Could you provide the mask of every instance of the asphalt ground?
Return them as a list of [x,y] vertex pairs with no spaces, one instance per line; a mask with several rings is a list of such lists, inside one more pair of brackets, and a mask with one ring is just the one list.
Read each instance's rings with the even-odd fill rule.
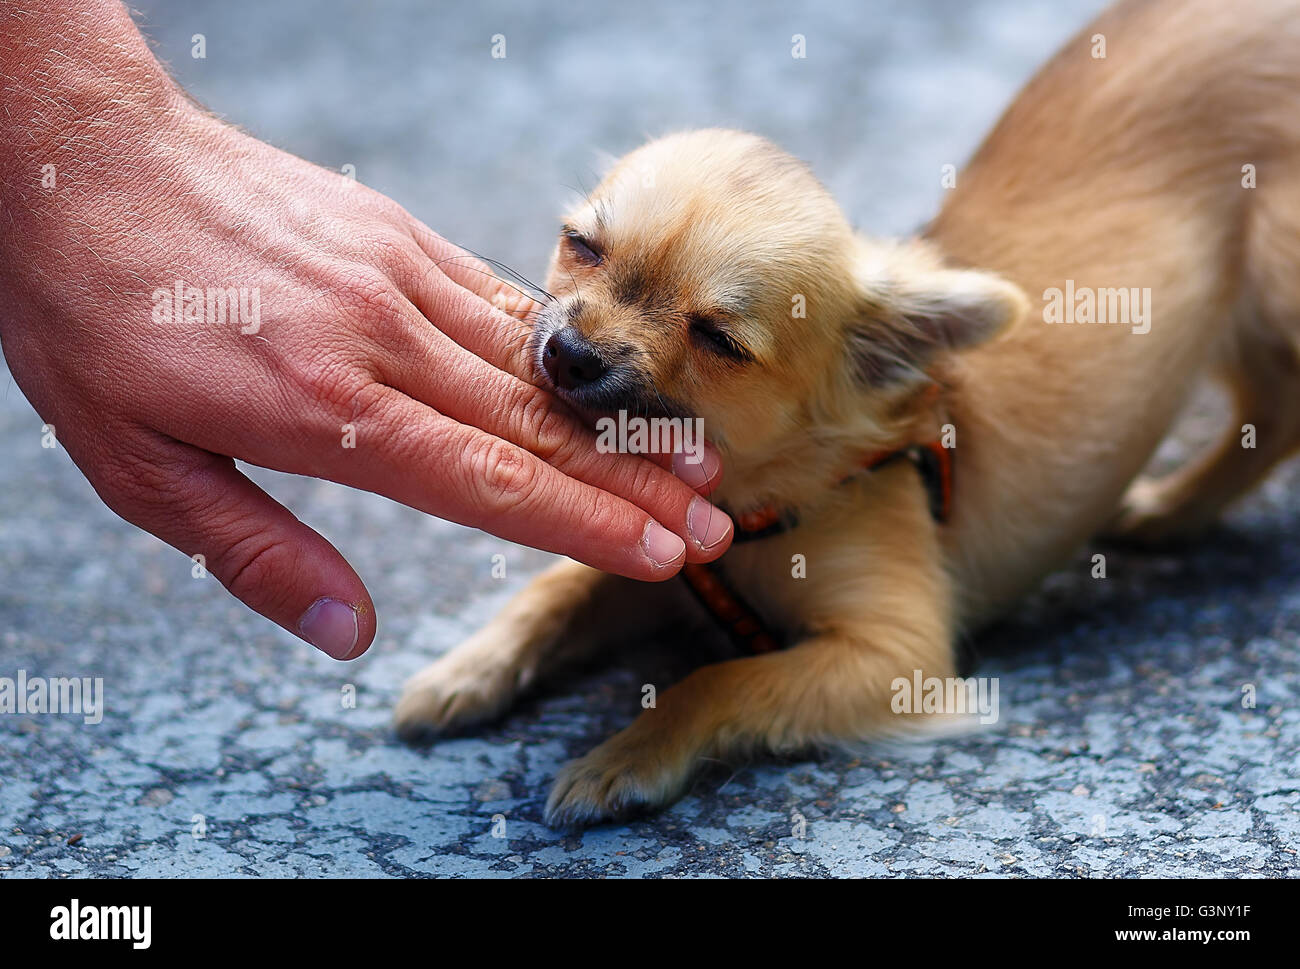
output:
[[[73,717],[0,715],[0,875],[408,876],[1023,875],[1294,875],[1300,830],[1300,713],[1295,702],[1300,611],[1300,473],[1286,468],[1193,549],[1154,556],[1108,550],[1108,579],[1091,579],[1088,548],[1002,623],[964,645],[975,672],[1000,678],[1002,720],[982,735],[861,756],[750,765],[704,774],[687,797],[659,816],[568,835],[545,828],[540,813],[554,772],[637,715],[642,682],[668,683],[726,649],[707,633],[686,629],[662,641],[628,644],[615,666],[581,671],[480,734],[414,750],[397,742],[388,720],[402,679],[477,627],[550,558],[327,483],[252,470],[255,479],[338,545],[367,580],[382,618],[378,641],[363,660],[339,666],[243,609],[212,580],[192,579],[189,560],[111,515],[61,450],[41,448],[40,421],[6,373],[0,380],[0,675],[103,677],[106,714],[95,726]],[[514,5],[147,0],[139,18],[182,83],[207,106],[273,143],[333,169],[347,166],[449,238],[539,276],[563,205],[598,176],[601,152],[617,156],[654,133],[723,124],[763,132],[809,161],[860,227],[882,234],[910,231],[938,205],[940,166],[961,163],[1031,70],[1101,6],[1093,2],[772,3]],[[1162,453],[1170,461],[1210,431],[1214,410],[1206,403]],[[790,57],[792,35],[806,36],[807,58]],[[491,557],[506,555],[506,579],[492,579]],[[492,35],[506,36],[507,57],[490,57]],[[197,33],[205,36],[206,58],[189,56]]]

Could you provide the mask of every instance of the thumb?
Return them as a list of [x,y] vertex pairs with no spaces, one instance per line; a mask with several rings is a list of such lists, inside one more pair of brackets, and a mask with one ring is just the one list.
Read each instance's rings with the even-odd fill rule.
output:
[[134,463],[138,474],[125,475],[99,491],[114,512],[193,558],[250,608],[292,632],[335,659],[352,659],[362,654],[374,639],[375,625],[374,607],[360,578],[328,540],[296,518],[235,468],[233,460],[173,441],[165,441],[162,454],[152,447],[148,466],[138,458]]

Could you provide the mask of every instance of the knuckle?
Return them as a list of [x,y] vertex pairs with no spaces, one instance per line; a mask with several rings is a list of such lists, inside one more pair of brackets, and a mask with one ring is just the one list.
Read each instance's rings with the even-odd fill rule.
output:
[[397,278],[404,278],[413,273],[422,265],[429,261],[412,237],[394,229],[377,236],[369,241],[368,247],[376,263],[386,268]]
[[227,546],[210,564],[212,571],[231,594],[244,601],[264,599],[268,591],[277,589],[277,577],[292,572],[294,548],[284,539],[255,532]]
[[400,298],[392,279],[385,271],[377,266],[366,264],[356,264],[342,271],[335,285],[334,296],[346,317],[352,322],[367,327],[381,328],[390,325],[400,314]]
[[500,514],[528,500],[534,492],[538,483],[536,468],[525,453],[503,440],[493,438],[470,449],[468,464],[470,493],[477,496],[481,511],[487,515]]
[[603,528],[612,526],[616,521],[616,517],[612,512],[612,505],[615,504],[606,494],[598,489],[593,489],[593,493],[589,497],[586,502],[585,514],[581,520],[591,525]]
[[282,368],[296,390],[318,406],[318,413],[330,423],[329,432],[333,433],[336,424],[353,420],[372,405],[374,396],[380,389],[367,369],[350,355],[336,350],[313,350],[283,361]]
[[360,299],[361,306],[382,309],[401,288],[419,272],[428,270],[430,261],[416,240],[394,220],[387,220],[377,225],[357,228],[350,234],[351,248],[357,263],[347,272],[349,296]]
[[517,413],[519,422],[518,431],[520,441],[526,442],[526,446],[541,459],[550,463],[558,456],[572,448],[575,442],[574,426],[572,421],[555,408],[553,398],[541,391],[528,393]]
[[630,494],[645,497],[659,496],[663,494],[665,478],[671,483],[674,479],[653,462],[645,459],[636,460],[630,471],[630,476],[628,484]]

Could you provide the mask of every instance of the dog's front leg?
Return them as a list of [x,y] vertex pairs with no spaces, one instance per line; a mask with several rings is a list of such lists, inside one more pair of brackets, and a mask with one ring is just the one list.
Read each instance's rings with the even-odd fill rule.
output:
[[394,716],[399,734],[410,742],[478,725],[502,715],[520,694],[548,672],[578,659],[602,644],[624,639],[630,631],[642,632],[675,612],[665,604],[665,597],[680,593],[676,583],[642,583],[604,573],[567,559],[541,573],[510,601],[485,627],[408,680]]
[[951,649],[942,606],[911,613],[919,618],[912,627],[890,624],[829,629],[788,650],[704,666],[658,697],[656,708],[645,710],[632,725],[560,771],[546,806],[546,823],[559,827],[582,825],[669,803],[680,797],[698,766],[706,759],[728,759],[764,752],[794,752],[818,746],[863,740],[905,730],[907,720],[891,711],[892,682],[898,677],[948,677],[952,671]]

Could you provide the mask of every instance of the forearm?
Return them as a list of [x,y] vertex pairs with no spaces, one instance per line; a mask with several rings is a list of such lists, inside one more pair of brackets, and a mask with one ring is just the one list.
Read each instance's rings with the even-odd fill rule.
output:
[[56,210],[84,196],[88,173],[95,172],[95,186],[102,186],[106,177],[122,176],[167,121],[190,110],[184,94],[163,70],[119,0],[81,0],[50,2],[39,0],[0,0],[0,248],[25,240]]
[[51,2],[44,0],[0,0],[0,116],[0,134],[18,139],[5,144],[21,150],[35,142],[56,139],[66,122],[113,123],[116,118],[175,109],[185,96],[159,64],[120,0],[78,0]]

